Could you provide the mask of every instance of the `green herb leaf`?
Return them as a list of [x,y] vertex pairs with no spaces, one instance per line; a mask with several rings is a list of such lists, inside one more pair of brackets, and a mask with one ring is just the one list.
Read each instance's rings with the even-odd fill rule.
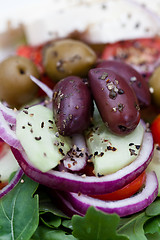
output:
[[149,216],[155,216],[160,215],[160,198],[157,198],[152,204],[148,206],[146,210],[146,214]]
[[61,218],[57,216],[52,214],[53,213],[46,212],[48,213],[45,213],[40,215],[41,217],[41,221],[47,226],[51,228],[58,228],[61,224]]
[[142,212],[142,213],[134,215],[130,218],[126,218],[126,224],[123,224],[118,230],[119,233],[124,234],[128,236],[130,240],[147,240],[146,236],[145,235],[144,230],[143,228],[145,223],[149,218],[150,217],[146,216],[145,212]]
[[39,184],[35,182],[30,179],[27,176],[23,176],[22,181],[19,182],[15,188],[0,200],[0,240],[28,240],[32,236],[38,225],[39,220],[38,205],[38,197],[37,195],[33,197],[33,195],[36,190]]
[[156,216],[156,217],[151,218],[145,223],[144,228],[145,233],[149,233],[153,234],[157,232],[159,232],[160,234],[160,216]]
[[40,185],[37,192],[39,195],[39,210],[41,214],[49,212],[53,214],[54,215],[64,218],[68,218],[69,217],[65,215],[56,205],[56,200],[55,202],[53,195],[51,200],[51,198],[49,192],[48,194],[48,189],[44,186]]
[[87,212],[84,218],[77,215],[73,216],[72,220],[73,230],[73,236],[77,237],[80,240],[85,240],[83,239],[92,240],[128,240],[129,238],[121,234],[118,234],[116,231],[120,218],[118,215],[114,214],[109,215],[95,209],[96,208],[90,207]]
[[48,240],[76,240],[76,238],[75,238],[71,235],[66,234],[64,231],[60,230],[50,229],[44,226],[39,226],[38,228],[32,237],[31,240],[41,240],[39,239]]
[[146,235],[147,239],[148,240],[159,240],[160,238],[160,233],[156,233],[152,234],[148,234]]
[[72,221],[70,220],[63,220],[62,222],[62,226],[71,230],[73,230]]

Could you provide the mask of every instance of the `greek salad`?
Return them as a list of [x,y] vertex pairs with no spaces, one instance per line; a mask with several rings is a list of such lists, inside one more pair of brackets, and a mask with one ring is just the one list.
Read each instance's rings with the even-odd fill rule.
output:
[[159,223],[160,219],[160,185],[160,83],[159,78],[160,66],[160,37],[119,41],[115,43],[96,45],[89,44],[73,37],[51,41],[37,46],[23,45],[18,47],[15,53],[0,62],[0,200],[0,240],[36,240],[40,239],[47,240],[75,239],[84,240],[133,240],[137,239],[144,240],[160,239]]

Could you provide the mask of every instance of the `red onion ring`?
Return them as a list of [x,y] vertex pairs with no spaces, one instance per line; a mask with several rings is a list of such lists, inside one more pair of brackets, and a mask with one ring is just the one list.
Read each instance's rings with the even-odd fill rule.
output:
[[4,141],[9,145],[13,147],[18,149],[22,149],[21,143],[20,142],[17,137],[15,133],[11,128],[11,124],[10,126],[7,121],[5,119],[1,111],[0,112],[0,120],[1,118],[0,125],[0,136],[3,140]]
[[15,110],[9,108],[0,102],[0,110],[2,113],[5,119],[5,121],[6,119],[8,123],[15,125],[16,124],[16,120],[17,112],[13,111]]
[[27,176],[28,176],[32,179],[38,182],[51,188],[66,191],[68,188],[72,192],[80,192],[86,194],[102,194],[112,192],[117,190],[123,187],[132,181],[142,173],[146,168],[152,159],[154,146],[153,142],[153,138],[151,132],[146,130],[144,136],[142,144],[141,149],[137,158],[129,165],[120,170],[115,173],[111,174],[101,177],[89,176],[83,177],[73,173],[65,172],[61,172],[54,170],[49,171],[44,173],[32,166],[28,159],[26,155],[23,150],[18,150],[12,147],[12,151],[19,164]]
[[81,215],[85,215],[88,208],[88,207],[93,206],[102,211],[110,214],[115,213],[122,217],[130,215],[140,211],[144,209],[154,201],[157,196],[158,192],[158,181],[155,173],[154,172],[150,172],[146,174],[146,181],[145,186],[142,191],[133,196],[132,197],[121,200],[113,201],[105,201],[93,198],[86,195],[68,192],[62,192],[58,194],[58,197],[60,197],[64,204],[65,203],[64,199],[71,204],[73,208],[81,213]]
[[73,145],[72,149],[66,154],[66,156],[63,161],[64,167],[72,171],[79,171],[83,169],[86,166],[87,162],[87,157],[86,153],[88,153],[88,152],[84,136],[81,134],[74,134],[76,135],[72,135],[72,139]]
[[31,75],[30,78],[30,79],[42,89],[51,100],[52,98],[53,91],[47,86],[47,85],[43,83],[39,80],[35,78],[35,77]]
[[69,217],[71,218],[72,216],[76,214],[77,215],[81,215],[82,217],[82,214],[73,208],[72,204],[68,201],[62,196],[61,195],[58,191],[51,190],[50,193],[52,199],[54,204],[64,213]]
[[16,173],[14,177],[12,179],[5,187],[0,190],[0,198],[1,198],[7,194],[17,185],[21,178],[23,174],[23,170],[20,168]]

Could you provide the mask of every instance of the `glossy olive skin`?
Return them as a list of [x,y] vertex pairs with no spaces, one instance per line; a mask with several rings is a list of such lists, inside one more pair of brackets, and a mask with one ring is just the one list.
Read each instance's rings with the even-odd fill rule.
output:
[[151,95],[149,91],[149,86],[147,82],[134,68],[127,64],[126,63],[114,60],[109,60],[101,62],[96,66],[99,68],[106,68],[111,70],[115,72],[119,75],[123,77],[133,89],[138,99],[140,107],[143,108],[149,106],[151,103]]
[[159,107],[160,107],[160,67],[157,67],[154,71],[149,80],[149,85],[152,89],[153,93],[152,94],[152,98],[155,104]]
[[77,75],[75,76],[85,77],[88,73],[89,69],[93,67],[96,61],[96,55],[94,51],[87,45],[77,40],[65,39],[64,40],[60,40],[52,43],[44,48],[43,61],[45,71],[48,75],[53,81],[57,81],[71,75]]
[[90,91],[87,84],[80,78],[76,76],[70,76],[68,77],[63,79],[56,84],[53,90],[53,111],[56,125],[60,134],[66,136],[70,136],[77,133],[82,133],[89,125],[91,121],[93,112],[93,102]]
[[31,75],[36,76],[34,77],[39,78],[39,73],[36,66],[35,65],[32,61],[26,58],[19,56],[11,56],[0,63],[0,100],[4,100],[5,101],[12,107],[20,108],[23,105],[32,100],[35,96],[38,90],[38,88],[36,84],[31,81],[30,76]]
[[110,130],[114,133],[120,135],[124,135],[128,134],[135,129],[138,124],[140,120],[140,116],[138,102],[137,98],[134,92],[130,86],[126,82],[123,78],[111,70],[104,68],[96,68],[89,71],[89,83],[94,99],[99,111],[103,121]]

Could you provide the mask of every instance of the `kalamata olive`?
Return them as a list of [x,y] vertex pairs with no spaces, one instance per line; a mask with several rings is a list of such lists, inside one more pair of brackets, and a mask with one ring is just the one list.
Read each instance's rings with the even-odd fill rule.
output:
[[152,87],[152,93],[153,91],[152,95],[154,103],[158,106],[160,106],[160,67],[157,67],[151,76],[149,80],[149,85],[151,89]]
[[137,98],[133,90],[123,78],[111,70],[104,68],[96,68],[89,71],[89,82],[92,93],[94,99],[103,121],[110,129],[110,130],[116,134],[124,135],[129,133],[135,129],[139,122],[140,118],[139,107]]
[[30,76],[31,75],[36,76],[34,77],[39,78],[39,73],[36,66],[35,65],[32,61],[26,58],[19,56],[11,56],[0,63],[0,99],[5,101],[12,107],[16,107],[18,108],[30,101],[34,98],[38,90],[38,88],[36,84],[31,81]]
[[57,81],[70,75],[74,75],[82,77],[85,77],[88,73],[89,69],[92,68],[96,61],[96,55],[94,51],[87,45],[77,40],[67,39],[63,40],[60,40],[52,43],[44,48],[44,53],[43,62],[45,70],[45,71],[48,75],[53,81]]
[[115,72],[119,75],[123,77],[130,85],[133,89],[138,99],[140,107],[146,107],[150,105],[151,101],[151,95],[149,91],[149,86],[147,82],[143,78],[140,73],[137,72],[134,68],[127,64],[126,63],[114,60],[107,60],[109,61],[104,61],[98,64],[97,67],[100,68],[106,68],[111,70]]
[[82,133],[89,125],[92,118],[93,108],[93,104],[91,94],[87,84],[80,78],[76,76],[69,76],[59,81],[55,86],[53,90],[53,109],[55,121],[57,127],[60,134],[63,135],[70,135],[78,133]]

